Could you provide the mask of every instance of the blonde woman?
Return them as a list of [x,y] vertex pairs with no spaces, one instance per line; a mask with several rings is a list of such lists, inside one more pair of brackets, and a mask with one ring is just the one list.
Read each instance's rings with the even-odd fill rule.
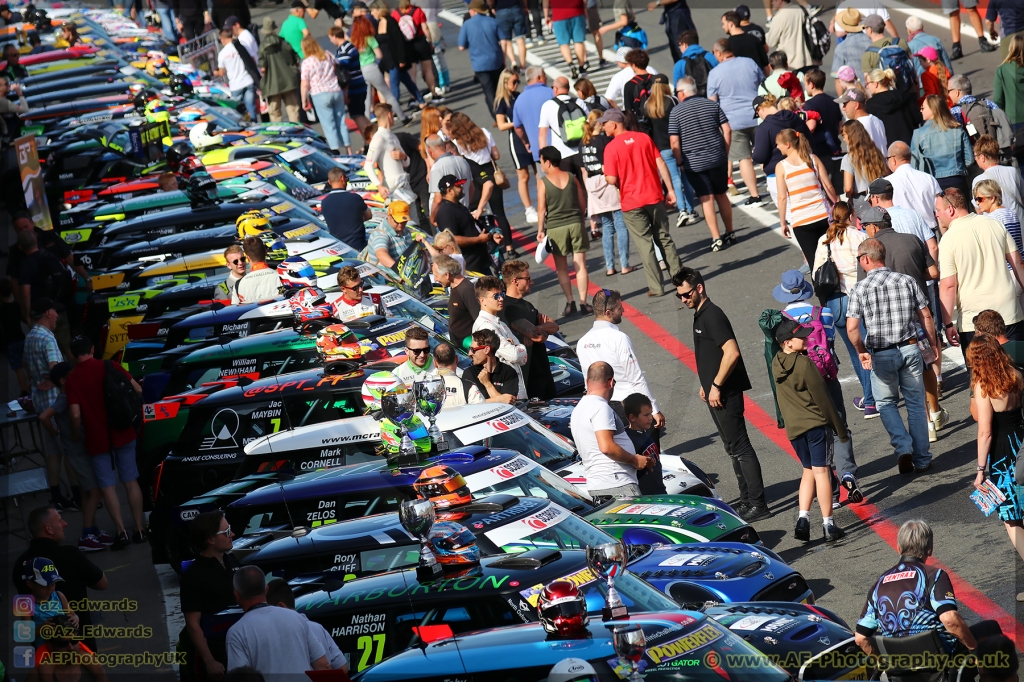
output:
[[808,264],[813,262],[818,243],[829,227],[829,205],[836,202],[836,196],[825,168],[820,159],[813,155],[806,135],[788,128],[779,132],[776,137],[776,146],[783,156],[776,169],[776,176],[780,225],[784,236],[790,238],[790,226]]
[[588,210],[592,221],[599,222],[602,228],[602,243],[607,276],[615,276],[615,248],[618,247],[620,274],[628,274],[634,269],[629,266],[629,233],[622,214],[618,189],[606,182],[603,170],[603,155],[605,147],[611,139],[603,133],[603,126],[596,122],[603,112],[591,111],[588,115],[581,142],[580,151],[587,197]]
[[1014,240],[1019,252],[1024,256],[1024,243],[1022,243],[1021,224],[1015,210],[1003,206],[1003,191],[998,182],[992,179],[987,178],[976,183],[973,190],[975,206],[980,214],[986,215],[1000,222]]
[[498,129],[508,135],[510,153],[516,169],[518,192],[524,209],[526,221],[531,224],[537,223],[537,211],[533,205],[529,192],[530,169],[536,177],[536,167],[532,155],[521,138],[515,133],[513,121],[513,110],[515,102],[519,95],[520,76],[516,72],[505,70],[500,73],[493,107],[493,111]]
[[681,227],[700,219],[695,210],[697,198],[685,175],[681,173],[671,147],[669,132],[669,115],[678,102],[672,91],[666,75],[660,73],[654,77],[650,95],[645,106],[647,117],[651,125],[653,141],[668,168],[676,198],[678,213],[676,226]]
[[974,161],[973,151],[967,133],[952,115],[946,106],[944,98],[937,95],[932,95],[925,98],[921,106],[921,112],[924,122],[922,127],[914,131],[911,143],[911,161],[913,168],[928,173],[934,177],[942,189],[956,187],[967,197],[971,196],[967,180],[968,168]]
[[315,108],[317,118],[320,120],[324,135],[332,151],[339,152],[344,145],[345,154],[351,154],[351,141],[345,118],[345,99],[335,74],[335,62],[323,49],[314,37],[306,35],[301,44],[305,56],[301,64],[301,82],[300,89],[303,108],[307,111]]
[[922,123],[918,107],[917,90],[898,90],[895,86],[895,73],[891,70],[875,69],[865,74],[866,87],[869,97],[864,107],[867,111],[882,121],[889,144],[899,141],[909,144],[914,130]]
[[865,195],[871,182],[890,173],[884,158],[867,131],[859,121],[849,120],[841,125],[841,136],[846,143],[849,151],[843,158],[840,166],[844,181],[843,192],[848,200]]

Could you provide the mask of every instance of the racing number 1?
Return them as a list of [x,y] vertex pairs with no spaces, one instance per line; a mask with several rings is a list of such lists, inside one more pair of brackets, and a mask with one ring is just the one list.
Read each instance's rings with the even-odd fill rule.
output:
[[360,636],[357,641],[357,649],[362,652],[356,672],[361,671],[370,665],[369,659],[376,643],[376,652],[374,664],[381,662],[383,657],[386,634],[376,634],[371,636]]

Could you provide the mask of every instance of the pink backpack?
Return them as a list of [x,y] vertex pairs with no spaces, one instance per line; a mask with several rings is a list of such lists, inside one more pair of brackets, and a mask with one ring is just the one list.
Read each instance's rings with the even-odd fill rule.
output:
[[828,341],[828,337],[820,318],[822,308],[814,305],[810,321],[802,321],[783,311],[785,316],[798,322],[803,325],[811,328],[811,333],[806,339],[808,356],[817,368],[822,376],[828,382],[836,379],[838,375],[838,367],[830,345]]
[[398,21],[398,25],[403,35],[407,41],[413,40],[417,35],[417,28],[415,22],[411,14],[402,14]]

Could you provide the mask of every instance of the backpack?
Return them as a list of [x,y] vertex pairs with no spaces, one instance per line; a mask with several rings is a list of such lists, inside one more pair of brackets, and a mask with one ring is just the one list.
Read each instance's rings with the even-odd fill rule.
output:
[[835,380],[838,375],[838,366],[828,340],[827,334],[820,318],[822,308],[814,305],[810,321],[800,321],[783,311],[783,315],[791,319],[799,321],[801,325],[810,327],[812,331],[806,339],[808,356],[816,366],[823,378],[827,381]]
[[1012,146],[1012,133],[1008,118],[1002,109],[989,107],[989,101],[982,99],[977,99],[972,102],[961,107],[961,114],[965,125],[972,124],[977,132],[969,137],[973,143],[980,135],[989,135],[996,140],[1001,150]]
[[827,27],[819,18],[810,16],[806,9],[802,8],[804,15],[804,39],[813,62],[820,62],[826,54],[830,51],[831,45],[831,35]]
[[596,111],[603,114],[609,107],[607,100],[600,95],[596,94],[583,100],[585,105],[587,106],[588,111]]
[[869,46],[866,51],[879,54],[879,69],[891,69],[895,75],[895,81],[896,89],[903,91],[913,90],[917,91],[919,84],[916,70],[907,52],[897,44],[883,47]]
[[338,61],[334,61],[334,70],[336,78],[340,88],[345,89],[351,84],[351,72],[348,66]]
[[587,115],[581,107],[571,98],[567,101],[556,98],[560,135],[562,141],[566,146],[574,148],[578,147],[582,140]]
[[613,51],[617,51],[620,47],[626,47],[632,49],[647,49],[648,43],[648,38],[645,30],[634,21],[623,29],[616,31]]
[[409,41],[413,40],[417,35],[417,30],[414,19],[411,14],[403,14],[398,21],[398,25],[405,39]]
[[841,276],[835,263],[832,257],[830,243],[827,243],[827,260],[812,274],[812,281],[815,292],[819,300],[823,305],[841,290]]
[[705,56],[707,52],[703,52],[693,57],[683,57],[685,64],[685,76],[693,78],[699,95],[706,97],[707,93],[707,84],[708,78],[711,68]]
[[638,129],[649,134],[651,130],[651,125],[646,110],[646,105],[651,93],[653,79],[651,75],[646,73],[635,75],[629,82],[636,86],[632,101],[625,102],[626,109],[632,116],[636,122]]
[[134,389],[130,378],[122,372],[118,370],[112,361],[104,360],[105,370],[103,381],[103,390],[108,426],[112,430],[121,430],[135,427],[137,420],[141,418],[143,404],[141,397]]

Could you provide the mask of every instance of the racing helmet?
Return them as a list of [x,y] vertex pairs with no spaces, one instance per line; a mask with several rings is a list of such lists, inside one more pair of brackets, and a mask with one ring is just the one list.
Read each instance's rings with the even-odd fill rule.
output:
[[284,241],[274,232],[268,230],[255,235],[265,244],[267,251],[267,261],[284,261],[288,256],[287,246]]
[[543,682],[598,682],[599,678],[596,671],[592,665],[584,659],[578,658],[567,658],[561,660],[553,666],[548,676]]
[[319,305],[301,308],[293,308],[293,317],[295,325],[299,325],[320,320],[334,320],[334,315],[333,308],[327,304]]
[[145,106],[145,116],[148,122],[152,123],[165,121],[169,121],[170,117],[169,111],[160,99],[151,99]]
[[345,325],[338,323],[325,327],[317,332],[316,339],[316,349],[319,356],[324,363],[342,360],[358,360],[361,356],[361,350],[357,338]]
[[310,287],[315,286],[317,278],[315,270],[309,262],[301,256],[287,256],[277,267],[277,272],[283,286],[287,288]]
[[589,620],[586,599],[574,583],[566,580],[556,580],[543,588],[538,598],[537,607],[540,621],[547,632],[564,637],[579,637],[584,633]]
[[304,309],[308,310],[325,302],[325,293],[318,287],[311,285],[298,290],[289,300],[293,312]]
[[213,129],[215,124],[205,120],[199,122],[193,126],[189,133],[189,140],[195,149],[198,150],[217,145],[222,144],[224,140],[222,135],[210,135]]
[[194,88],[192,83],[186,74],[180,73],[172,73],[168,82],[169,88],[174,95],[183,96],[194,94]]
[[399,386],[405,389],[405,384],[395,375],[389,371],[380,371],[372,374],[365,380],[361,390],[361,396],[366,407],[370,410],[380,410],[380,397]]
[[236,220],[236,226],[238,234],[238,238],[241,240],[248,236],[257,236],[264,233],[269,230],[270,226],[269,220],[263,213],[256,209],[254,209],[241,214]]
[[443,465],[436,465],[425,468],[413,485],[414,489],[419,497],[432,501],[437,508],[444,509],[471,502],[472,498],[471,493],[463,476],[449,466]]
[[192,205],[206,205],[218,202],[218,189],[215,181],[211,175],[203,169],[192,174],[188,181],[186,192]]
[[193,155],[193,150],[190,144],[184,141],[179,141],[171,145],[166,151],[165,156],[169,169],[173,172],[177,172],[181,166],[182,162],[187,158]]
[[438,563],[447,566],[457,566],[480,563],[480,551],[473,533],[463,525],[449,521],[442,521],[433,524],[427,536],[427,543],[436,555]]
[[166,62],[166,58],[162,55],[151,54],[155,55],[146,61],[146,73],[149,75],[158,79],[169,78],[171,74]]
[[180,179],[186,182],[190,179],[192,175],[198,172],[205,172],[206,168],[198,158],[194,156],[189,156],[181,161],[178,173]]

